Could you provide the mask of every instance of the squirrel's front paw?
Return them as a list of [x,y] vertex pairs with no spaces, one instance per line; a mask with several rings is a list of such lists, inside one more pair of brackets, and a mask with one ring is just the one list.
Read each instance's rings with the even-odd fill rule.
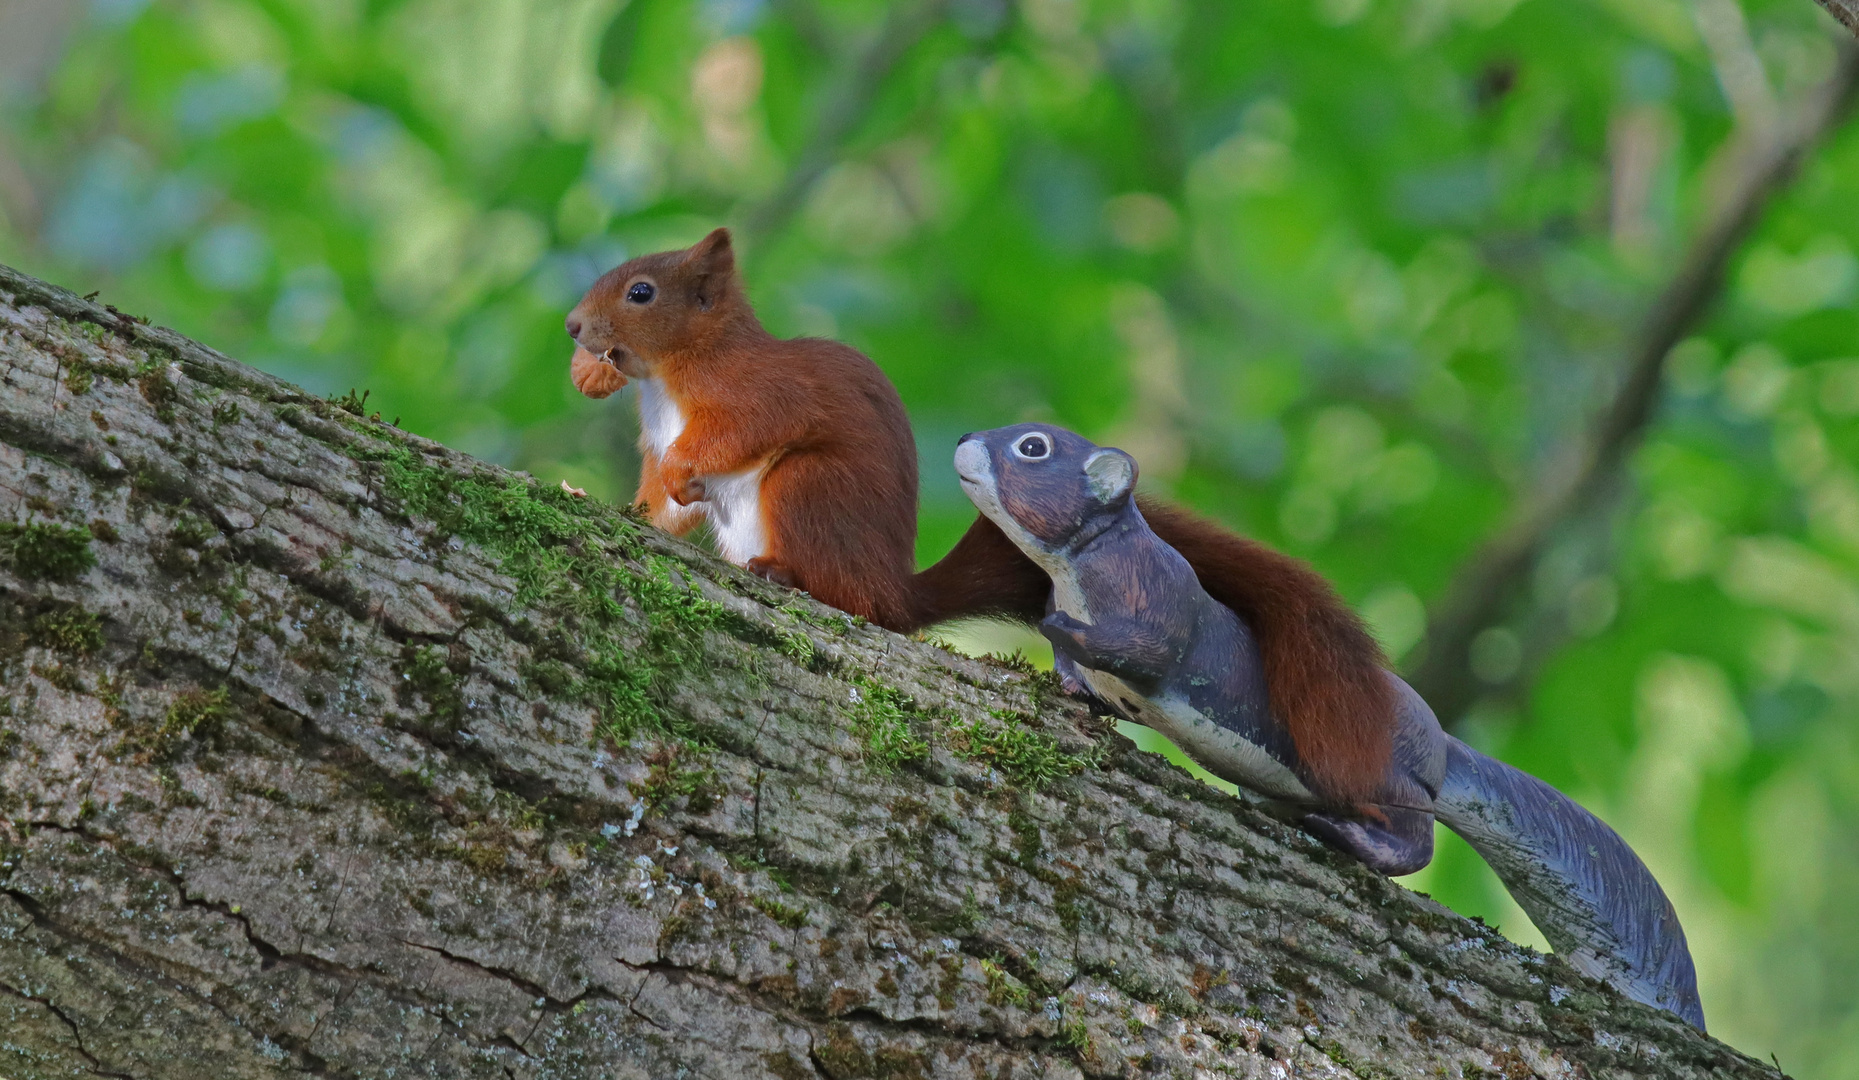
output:
[[706,500],[707,489],[703,479],[694,475],[689,464],[661,463],[660,470],[661,477],[668,498],[681,507]]

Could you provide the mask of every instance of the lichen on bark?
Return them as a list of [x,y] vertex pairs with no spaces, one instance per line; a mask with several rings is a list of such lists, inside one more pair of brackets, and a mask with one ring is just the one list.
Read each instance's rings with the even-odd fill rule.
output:
[[652,1077],[1413,1076],[1771,1076],[1774,1072],[1372,874],[1129,746],[1042,676],[897,637],[752,578],[629,517],[380,424],[355,397],[325,402],[165,332],[0,267],[0,1039],[0,1075]]

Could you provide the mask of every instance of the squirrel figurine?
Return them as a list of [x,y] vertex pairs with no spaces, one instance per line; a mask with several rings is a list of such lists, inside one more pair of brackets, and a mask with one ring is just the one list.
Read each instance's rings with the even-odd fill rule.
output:
[[[637,497],[657,526],[680,536],[708,520],[721,556],[769,579],[805,590],[823,602],[901,633],[961,617],[986,616],[1036,624],[1046,613],[1052,579],[983,515],[941,561],[916,573],[917,448],[896,389],[872,361],[847,345],[815,338],[778,339],[763,328],[745,296],[727,229],[717,229],[691,248],[638,256],[600,277],[565,319],[574,349],[570,375],[581,393],[602,399],[632,381],[637,384],[643,461]],[[1315,792],[1337,807],[1361,803],[1377,791],[1393,752],[1397,705],[1378,644],[1325,580],[1304,564],[1175,507],[1139,499],[1149,525],[1194,568],[1204,589],[1253,627],[1273,713],[1285,726]]]
[[1130,496],[1138,468],[1130,455],[1051,426],[1022,424],[962,437],[954,458],[961,485],[983,514],[1051,578],[1051,604],[1039,628],[1099,699],[1131,720],[1158,730],[1214,774],[1241,786],[1270,809],[1384,875],[1411,874],[1431,861],[1435,818],[1469,841],[1557,950],[1583,973],[1606,981],[1631,998],[1672,1011],[1701,1030],[1705,1027],[1693,965],[1675,910],[1648,869],[1616,832],[1551,786],[1445,735],[1430,708],[1402,679],[1384,670],[1381,675],[1397,702],[1393,752],[1374,792],[1347,811],[1328,799],[1270,700],[1258,642],[1248,623],[1209,592],[1195,568],[1147,523],[1148,511]]

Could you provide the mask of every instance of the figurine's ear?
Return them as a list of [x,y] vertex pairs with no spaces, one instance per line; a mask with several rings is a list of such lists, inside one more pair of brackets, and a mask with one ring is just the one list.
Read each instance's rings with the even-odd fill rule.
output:
[[700,309],[708,312],[735,274],[736,268],[731,236],[728,229],[720,226],[691,248],[685,260]]
[[1088,486],[1101,502],[1109,504],[1127,495],[1133,486],[1137,473],[1137,467],[1133,458],[1122,450],[1104,447],[1093,452],[1083,464]]

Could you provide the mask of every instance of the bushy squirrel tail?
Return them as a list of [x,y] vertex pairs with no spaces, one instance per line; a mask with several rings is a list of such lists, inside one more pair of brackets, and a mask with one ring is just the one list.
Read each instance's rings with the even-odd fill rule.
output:
[[1435,802],[1436,817],[1473,846],[1560,955],[1586,974],[1607,982],[1629,997],[1673,1012],[1702,1031],[1706,1028],[1693,963],[1675,909],[1647,867],[1615,830],[1548,784],[1448,737],[1446,775]]
[[1299,755],[1326,802],[1343,807],[1372,800],[1390,763],[1396,720],[1396,702],[1380,646],[1359,617],[1312,566],[1179,507],[1138,496],[1139,510],[1154,533],[1188,560],[1207,594],[1236,613],[1254,633],[1260,645],[1271,711],[1290,733]]
[[990,519],[979,514],[965,534],[945,556],[930,567],[913,575],[909,583],[910,625],[893,629],[914,630],[953,619],[977,617],[1002,619],[1031,624],[1044,617],[1051,584],[1049,576],[1022,553]]

